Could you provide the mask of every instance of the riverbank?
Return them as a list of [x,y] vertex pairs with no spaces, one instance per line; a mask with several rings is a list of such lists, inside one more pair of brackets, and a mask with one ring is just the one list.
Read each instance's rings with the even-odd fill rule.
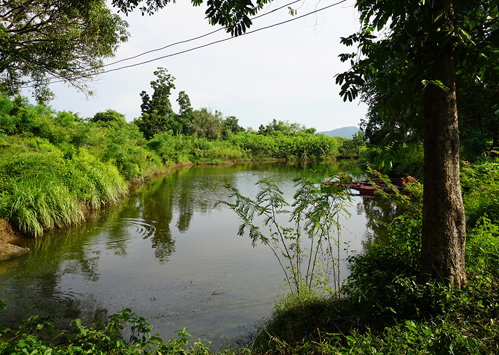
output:
[[[173,163],[165,164],[161,170],[157,168],[149,171],[141,177],[130,180],[124,194],[118,199],[112,201],[109,203],[119,203],[122,198],[131,193],[138,187],[146,183],[151,179],[158,176],[169,174],[176,170],[197,165],[232,165],[241,163],[256,162],[284,162],[288,161],[299,162],[309,162],[313,160],[309,158],[297,158],[293,159],[275,158],[263,158],[259,159],[242,159],[236,160],[192,163],[193,162]],[[4,219],[0,219],[0,260],[22,255],[29,251],[29,249],[22,248],[16,245],[24,238],[31,238],[33,236],[15,229],[15,228]],[[89,208],[85,201],[78,201],[77,205],[80,207],[83,217],[78,223],[84,223],[103,207],[107,205],[101,205],[95,208]],[[65,228],[65,225],[60,227],[53,227],[48,229],[61,228]],[[334,158],[327,160],[334,161]]]
[[210,138],[201,132],[191,135],[174,134],[170,131],[163,131],[146,139],[139,126],[134,123],[127,123],[118,113],[97,115],[93,118],[84,119],[71,112],[58,112],[46,107],[30,105],[26,100],[11,101],[0,95],[4,111],[0,126],[0,217],[9,222],[14,230],[25,236],[39,237],[47,230],[79,224],[84,220],[86,213],[116,202],[125,196],[130,186],[151,176],[165,172],[173,167],[194,164],[231,164],[239,161],[262,160],[301,160],[332,159],[339,154],[340,143],[336,138],[315,134],[313,129],[281,122],[274,122],[275,128],[259,132],[239,127],[234,131],[227,130],[225,134]]

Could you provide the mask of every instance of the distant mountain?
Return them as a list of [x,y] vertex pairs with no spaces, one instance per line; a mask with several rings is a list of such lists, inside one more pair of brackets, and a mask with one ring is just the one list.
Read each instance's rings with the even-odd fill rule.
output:
[[323,134],[332,137],[337,136],[344,137],[350,139],[352,138],[354,134],[358,132],[360,130],[358,127],[354,126],[350,126],[348,127],[344,127],[336,129],[329,131],[320,132],[316,132],[316,134]]

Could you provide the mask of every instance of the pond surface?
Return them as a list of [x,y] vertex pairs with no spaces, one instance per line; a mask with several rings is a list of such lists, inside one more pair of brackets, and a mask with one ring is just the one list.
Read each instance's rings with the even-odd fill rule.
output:
[[[293,179],[305,170],[319,168],[318,164],[249,163],[232,166],[198,166],[176,170],[169,175],[160,177],[141,187],[119,205],[100,212],[98,216],[86,224],[66,230],[49,233],[37,240],[26,240],[23,245],[32,249],[28,254],[19,258],[0,262],[0,298],[9,306],[0,316],[0,323],[16,324],[34,314],[54,317],[57,324],[63,325],[78,317],[88,324],[126,308],[145,318],[165,340],[175,336],[174,331],[187,327],[194,338],[202,337],[212,341],[214,345],[245,338],[258,322],[270,314],[273,302],[286,291],[282,271],[271,250],[261,244],[254,249],[248,236],[238,236],[237,231],[240,224],[236,214],[223,205],[214,206],[218,200],[227,199],[227,193],[223,187],[223,179],[230,180],[244,195],[254,198],[259,189],[254,184],[264,176],[271,176],[282,189],[287,200],[291,203],[294,192]],[[341,220],[343,241],[348,243],[349,253],[362,252],[369,243],[382,241],[382,229],[374,222],[391,220],[398,211],[388,200],[355,196],[349,209],[352,217]],[[320,165],[330,173],[349,170],[338,162]],[[342,262],[342,278],[348,275],[347,264]]]

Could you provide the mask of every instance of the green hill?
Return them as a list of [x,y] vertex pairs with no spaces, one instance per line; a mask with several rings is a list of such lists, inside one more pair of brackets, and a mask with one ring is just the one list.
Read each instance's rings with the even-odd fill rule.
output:
[[330,131],[318,132],[315,134],[323,134],[327,136],[333,137],[337,136],[346,138],[351,139],[355,133],[356,133],[360,130],[358,127],[354,126],[350,126],[348,127],[344,127],[336,129]]

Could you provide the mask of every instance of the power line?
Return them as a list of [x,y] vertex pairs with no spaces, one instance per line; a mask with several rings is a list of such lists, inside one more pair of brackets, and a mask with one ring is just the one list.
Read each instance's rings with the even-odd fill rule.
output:
[[[113,62],[102,65],[96,68],[87,68],[87,70],[92,71],[120,63],[126,61],[134,59],[147,54],[166,49],[172,47],[176,45],[187,43],[195,40],[203,38],[220,31],[227,29],[231,27],[223,27],[218,29],[202,35],[185,40],[180,41],[158,48],[151,50],[126,58]],[[293,4],[303,0],[296,0],[291,2],[266,13],[251,18],[252,22],[254,20],[273,13],[274,12],[280,10],[285,7],[288,7]],[[47,84],[64,82],[68,80],[58,78],[54,76],[47,78]],[[77,76],[70,80],[76,80],[105,73],[107,72],[95,72],[84,75]],[[32,88],[35,86],[25,86],[20,89]]]
[[[279,26],[299,19],[322,11],[332,7],[337,6],[347,1],[348,0],[342,0],[335,3],[324,7],[299,16],[294,17],[287,20],[263,27],[252,31],[246,32],[236,37],[230,37],[215,41],[202,45],[167,55],[161,56],[156,58],[141,62],[99,72],[87,74],[86,76],[76,77],[71,80],[76,80],[89,77],[127,69],[146,64],[163,59],[175,56],[186,53],[230,40],[246,35],[252,34],[257,32]],[[47,83],[50,84],[65,82],[67,80],[58,80]],[[32,88],[35,86],[25,86],[24,88]],[[214,31],[215,32],[221,30],[221,29]],[[152,52],[157,50],[151,50]],[[146,53],[140,54],[142,55]]]
[[[185,40],[180,41],[158,48],[147,51],[131,57],[126,58],[110,63],[105,64],[101,66],[101,68],[117,64],[126,61],[138,58],[138,57],[158,51],[160,51],[172,47],[176,45],[182,44],[197,40],[208,36],[218,32],[224,30],[228,29],[230,27],[223,27],[218,29],[202,35]],[[303,0],[296,0],[287,4],[272,10],[272,11],[251,18],[252,22],[254,20],[270,14],[276,11],[280,10],[285,7],[288,7],[293,4]]]

